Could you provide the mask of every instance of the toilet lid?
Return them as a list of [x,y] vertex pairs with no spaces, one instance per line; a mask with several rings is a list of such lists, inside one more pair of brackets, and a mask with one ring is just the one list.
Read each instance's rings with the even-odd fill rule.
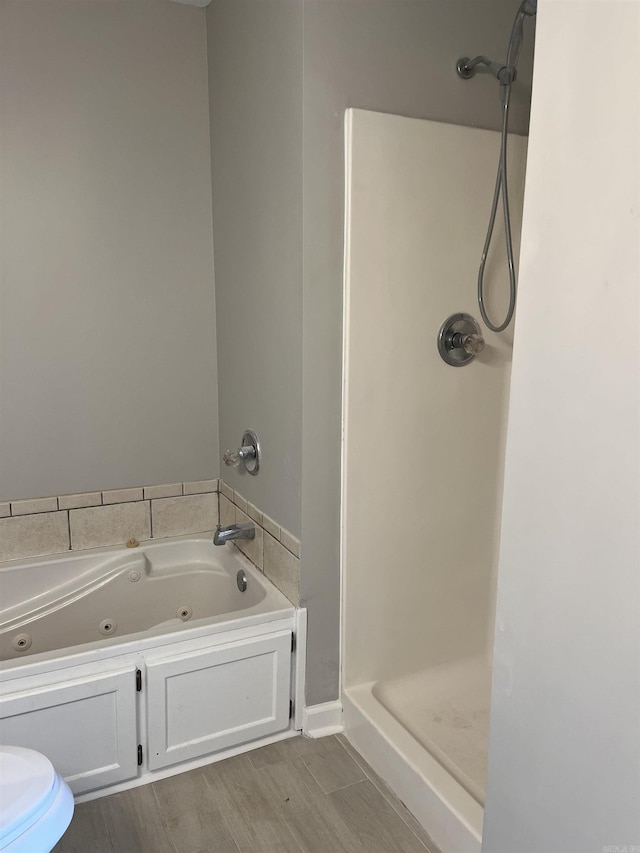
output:
[[0,849],[6,836],[18,834],[21,825],[30,823],[36,813],[41,813],[46,807],[50,799],[55,796],[57,776],[54,767],[45,756],[31,749],[3,745],[0,749]]

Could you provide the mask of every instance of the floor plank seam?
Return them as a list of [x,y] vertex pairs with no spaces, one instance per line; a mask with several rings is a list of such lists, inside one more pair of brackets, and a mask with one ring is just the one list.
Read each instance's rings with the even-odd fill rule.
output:
[[[302,761],[305,766],[324,795],[327,796],[338,790],[340,790],[358,782],[366,781],[367,775],[363,768],[358,766],[354,760],[354,762],[364,774],[364,778],[362,779],[355,780],[343,786],[339,786],[328,791],[324,787],[321,782],[313,771],[306,759],[302,756]],[[350,755],[351,760],[353,761],[353,759]]]
[[172,837],[168,823],[164,816],[163,811],[154,783],[151,783],[150,787],[160,815],[162,816],[161,823],[165,831],[168,840],[175,853],[179,853],[179,852]]
[[365,782],[372,781],[367,778],[359,779],[342,786],[337,787],[328,792],[323,791],[324,797],[329,797],[334,794],[345,790],[361,784]]
[[368,779],[388,803],[393,810],[415,837],[420,844],[430,853],[439,853],[438,849],[430,847],[422,840],[404,814],[397,806],[395,799],[406,809],[413,820],[417,820],[406,806],[386,785],[382,779],[382,786],[376,773],[376,779],[368,773],[364,760],[351,746],[347,747],[348,741],[343,734],[341,739],[339,736],[337,740],[345,752],[351,757]]

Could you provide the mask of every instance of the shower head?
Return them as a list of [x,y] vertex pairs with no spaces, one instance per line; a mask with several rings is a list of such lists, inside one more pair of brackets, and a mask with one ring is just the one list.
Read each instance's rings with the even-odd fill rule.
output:
[[535,16],[537,11],[537,0],[522,0],[514,21],[509,41],[506,62],[506,67],[515,71],[523,39],[523,27],[525,18]]

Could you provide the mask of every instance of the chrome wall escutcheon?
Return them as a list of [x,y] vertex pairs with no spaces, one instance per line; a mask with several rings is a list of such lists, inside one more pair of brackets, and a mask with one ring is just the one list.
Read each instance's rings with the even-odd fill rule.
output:
[[451,366],[463,366],[473,360],[478,353],[482,352],[485,346],[485,342],[478,323],[471,315],[464,313],[456,313],[447,318],[440,328],[438,335],[438,350],[443,360]]
[[226,450],[223,455],[223,460],[226,466],[231,467],[239,467],[241,464],[249,474],[254,475],[258,473],[260,465],[260,444],[255,430],[248,429],[243,433],[241,447],[236,450]]

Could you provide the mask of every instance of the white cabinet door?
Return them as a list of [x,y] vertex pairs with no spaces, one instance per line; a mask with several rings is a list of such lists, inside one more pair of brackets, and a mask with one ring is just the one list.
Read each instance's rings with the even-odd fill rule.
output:
[[92,676],[66,680],[62,683],[31,687],[10,693],[6,684],[0,697],[0,743],[35,749],[48,757],[76,795],[138,776],[136,714],[136,667],[132,665]]
[[148,767],[152,770],[197,757],[287,729],[289,722],[291,631],[281,631],[266,637],[246,640],[147,662],[146,695],[148,738]]

